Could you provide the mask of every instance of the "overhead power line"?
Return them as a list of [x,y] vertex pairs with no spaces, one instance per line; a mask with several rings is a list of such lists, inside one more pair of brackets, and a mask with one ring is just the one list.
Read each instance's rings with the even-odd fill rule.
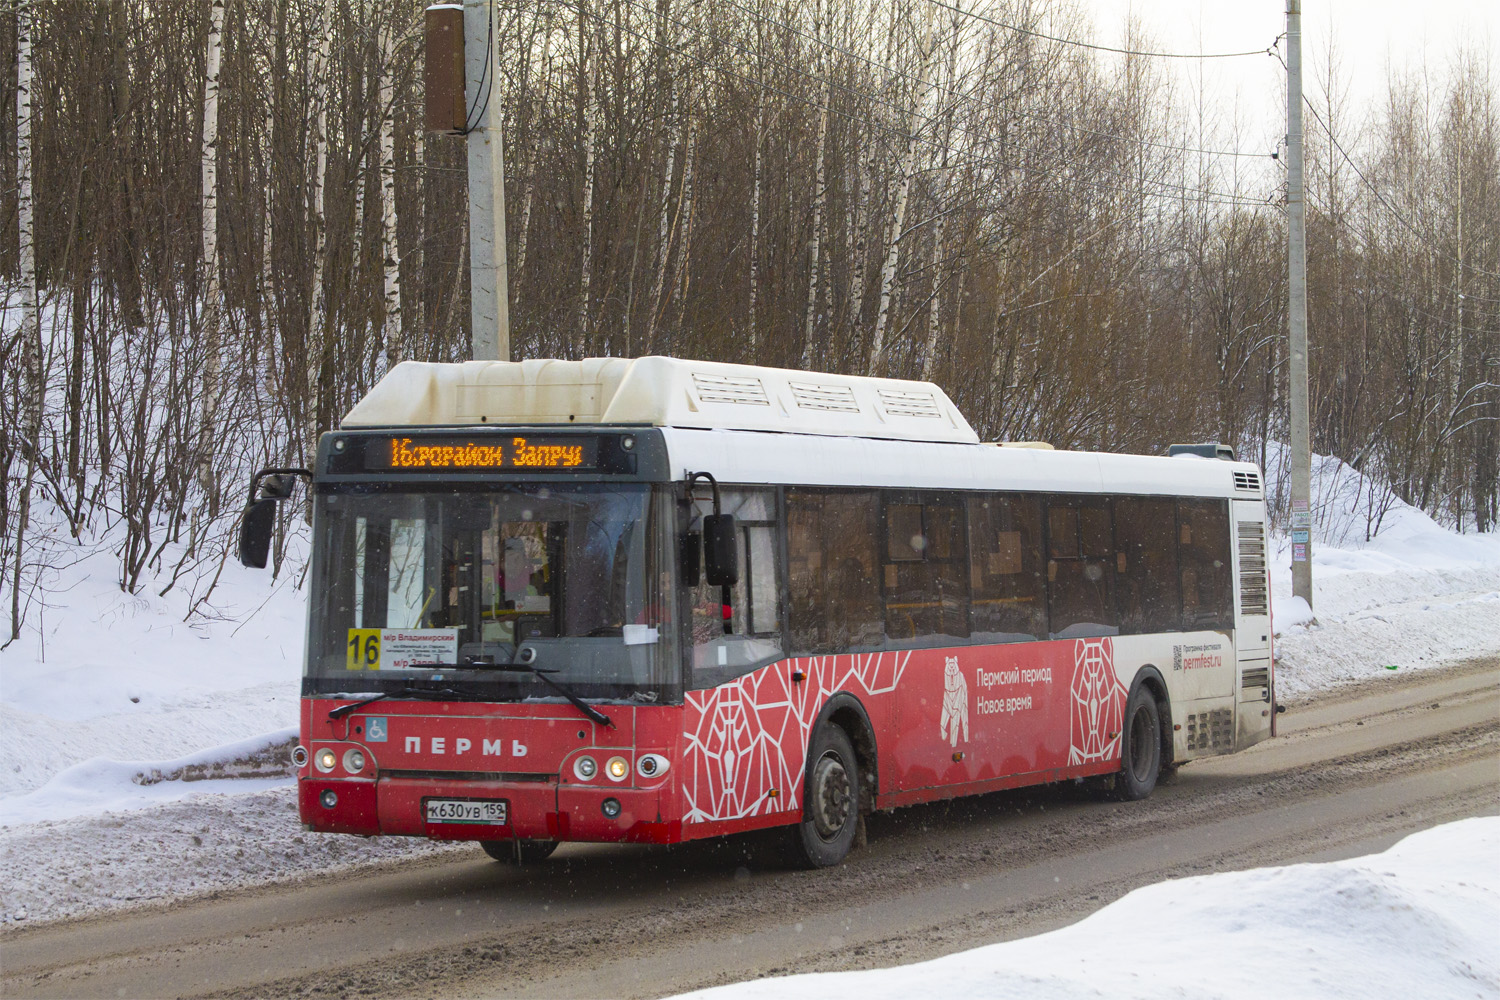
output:
[[[1259,159],[1275,159],[1275,154],[1264,152],[1250,152],[1196,148],[1109,133],[1074,123],[1060,120],[1017,109],[1002,108],[973,96],[936,83],[930,83],[933,89],[984,110],[991,110],[1031,120],[1038,123],[1072,130],[1103,138],[1142,146],[1192,154]],[[801,29],[760,13],[734,0],[723,0],[729,5],[751,16],[789,32],[833,52],[863,63],[894,78],[912,82],[920,82],[916,77],[880,61],[849,50],[830,41],[810,35]]]
[[[1150,186],[1149,195],[1164,198],[1183,198],[1210,203],[1256,208],[1265,207],[1270,199],[1257,199],[1231,193],[1199,189],[1161,180],[1128,177],[1102,167],[1081,165],[1058,155],[1054,165],[1045,169],[995,157],[974,157],[971,150],[961,149],[866,118],[820,104],[815,100],[755,79],[666,42],[651,38],[593,11],[581,9],[591,20],[630,35],[652,46],[660,46],[682,57],[753,87],[761,88],[790,100],[900,138],[909,138],[926,147],[968,157],[970,162],[1055,176],[1059,165],[1092,175],[1102,175]],[[691,31],[735,50],[748,58],[764,60],[809,80],[824,82],[806,70],[750,49],[741,44],[668,16],[666,20],[681,30]],[[939,119],[829,80],[830,87],[934,127],[940,124]],[[965,125],[955,123],[954,129],[984,144],[994,144],[996,137],[978,133]],[[658,14],[636,0],[624,0],[627,4],[654,18]],[[1035,148],[1021,146],[1020,152],[1039,153]]]
[[1098,51],[1141,57],[1194,60],[1226,59],[1271,54],[1272,47],[1236,52],[1214,53],[1177,53],[1136,50],[1107,46],[1064,38],[1006,23],[974,11],[969,11],[941,0],[926,0],[935,6],[947,9],[985,23],[1021,34],[1075,47]]
[[1310,99],[1304,95],[1304,102],[1323,129],[1331,144],[1354,171],[1360,180],[1386,210],[1423,244],[1436,254],[1453,263],[1476,274],[1500,279],[1500,273],[1485,270],[1461,259],[1434,245],[1427,235],[1401,213],[1385,196],[1341,145]]

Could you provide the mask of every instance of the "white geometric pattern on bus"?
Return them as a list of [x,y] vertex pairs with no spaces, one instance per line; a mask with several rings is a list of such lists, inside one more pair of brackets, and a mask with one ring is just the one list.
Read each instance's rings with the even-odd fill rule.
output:
[[[799,809],[810,731],[827,699],[839,690],[875,697],[895,691],[911,655],[910,651],[800,658],[776,663],[716,689],[686,692],[687,723],[681,783],[685,823],[730,820]],[[807,676],[801,683],[792,682],[791,675],[801,669]]]
[[1126,691],[1117,677],[1113,663],[1113,644],[1110,638],[1077,639],[1074,653],[1075,661],[1071,692],[1071,737],[1068,764],[1073,765],[1110,760],[1118,756]]

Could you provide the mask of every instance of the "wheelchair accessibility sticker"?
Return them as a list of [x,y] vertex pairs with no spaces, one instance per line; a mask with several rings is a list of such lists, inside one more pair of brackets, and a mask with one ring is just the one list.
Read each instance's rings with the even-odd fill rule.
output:
[[365,724],[365,738],[367,742],[384,742],[388,740],[387,717],[367,717]]

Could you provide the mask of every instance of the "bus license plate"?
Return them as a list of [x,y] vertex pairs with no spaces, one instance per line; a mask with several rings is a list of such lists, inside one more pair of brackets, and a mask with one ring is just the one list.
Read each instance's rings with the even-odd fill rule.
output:
[[428,823],[452,824],[507,825],[507,801],[498,800],[426,799],[425,804],[425,818]]

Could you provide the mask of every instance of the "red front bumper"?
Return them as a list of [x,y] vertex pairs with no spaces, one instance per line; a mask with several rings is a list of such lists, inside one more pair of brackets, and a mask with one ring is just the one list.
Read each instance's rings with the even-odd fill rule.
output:
[[[368,835],[387,834],[458,840],[540,839],[603,842],[674,843],[681,840],[681,823],[668,821],[663,810],[665,790],[559,784],[555,781],[496,781],[422,778],[336,779],[304,777],[299,780],[299,805],[302,822],[315,831]],[[423,801],[431,798],[501,800],[507,803],[507,825],[444,823],[427,822]],[[620,804],[617,816],[605,813],[607,799]],[[325,803],[325,792],[333,792],[332,803]]]

